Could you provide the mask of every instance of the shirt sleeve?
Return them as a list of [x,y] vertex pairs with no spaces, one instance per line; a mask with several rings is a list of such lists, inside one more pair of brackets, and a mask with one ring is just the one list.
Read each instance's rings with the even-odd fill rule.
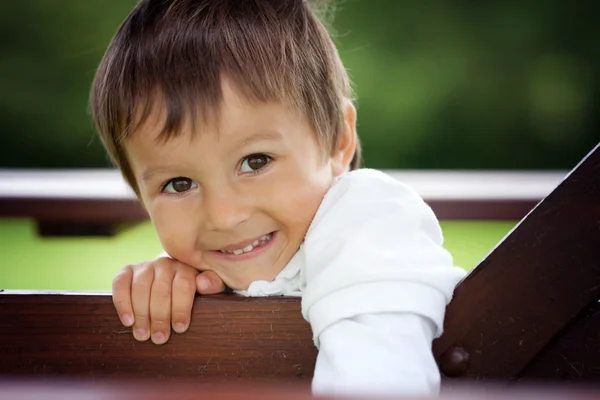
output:
[[315,344],[320,350],[314,381],[314,389],[333,390],[340,387],[370,389],[379,387],[383,391],[405,394],[421,393],[431,395],[439,385],[439,376],[431,350],[432,339],[442,333],[446,305],[451,299],[455,286],[465,275],[463,270],[454,266],[451,255],[444,249],[442,232],[434,213],[414,191],[381,172],[372,170],[358,170],[345,175],[335,183],[325,197],[308,232],[303,246],[304,264],[301,281],[303,291],[302,313],[312,327]]
[[320,336],[321,349],[317,358],[314,377],[312,384],[313,394],[324,396],[391,396],[397,395],[422,397],[439,395],[440,376],[430,348],[436,328],[432,321],[414,314],[387,314],[366,314],[339,321],[327,328]]

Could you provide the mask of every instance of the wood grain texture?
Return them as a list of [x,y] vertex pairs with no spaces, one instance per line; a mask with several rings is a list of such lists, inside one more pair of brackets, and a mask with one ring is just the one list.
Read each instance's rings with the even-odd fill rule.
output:
[[600,382],[600,303],[594,299],[578,316],[569,322],[565,328],[550,341],[529,363],[518,375],[515,380],[521,383],[545,382],[550,381],[596,383]]
[[188,332],[173,335],[167,344],[160,346],[147,342],[140,343],[134,340],[130,329],[122,327],[118,319],[110,296],[3,294],[0,298],[0,377],[34,375],[44,377],[57,376],[82,378],[86,380],[107,379],[141,379],[164,380],[191,378],[209,382],[263,380],[271,381],[292,380],[307,380],[312,376],[316,354],[309,325],[301,318],[299,299],[276,298],[252,299],[231,295],[197,297],[193,312],[193,323]]

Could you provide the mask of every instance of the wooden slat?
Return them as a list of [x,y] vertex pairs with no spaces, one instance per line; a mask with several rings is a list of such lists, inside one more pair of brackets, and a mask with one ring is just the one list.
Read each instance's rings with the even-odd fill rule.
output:
[[[442,369],[454,375],[460,370],[452,360],[461,358],[461,348],[469,357],[469,362],[465,362],[464,376],[469,378],[505,381],[516,378],[531,360],[576,316],[590,303],[600,298],[600,259],[598,250],[600,241],[600,147],[596,147],[572,172],[567,179],[527,216],[501,244],[497,246],[481,264],[475,268],[457,288],[454,299],[448,308],[445,334],[435,343],[434,352],[442,361]],[[590,360],[590,368],[600,368],[600,359]]]
[[433,200],[426,201],[435,213],[437,218],[441,220],[495,220],[518,221],[524,217],[538,204],[538,200],[515,199],[510,200]]
[[307,385],[313,372],[316,353],[309,325],[301,318],[299,299],[277,298],[252,299],[233,295],[197,297],[193,312],[193,323],[188,332],[181,335],[173,334],[167,345],[159,346],[146,342],[141,343],[134,340],[130,329],[123,327],[118,320],[110,295],[16,294],[6,292],[0,295],[0,378],[19,376],[68,377],[92,381],[106,379],[148,379],[159,381],[190,378],[204,382],[243,381],[304,381]]

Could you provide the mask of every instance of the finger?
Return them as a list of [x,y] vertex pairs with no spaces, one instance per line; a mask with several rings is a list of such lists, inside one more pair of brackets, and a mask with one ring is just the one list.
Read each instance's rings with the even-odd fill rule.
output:
[[149,331],[150,327],[150,303],[151,289],[154,278],[154,269],[150,263],[145,266],[134,269],[132,285],[132,303],[134,314],[134,320],[133,333],[136,340],[143,341],[147,340],[150,335]]
[[172,260],[163,260],[155,263],[154,274],[150,299],[150,330],[152,341],[156,344],[162,344],[166,342],[170,336],[171,326],[171,308],[172,288],[174,276],[174,269],[172,264]]
[[112,295],[113,303],[121,321],[127,327],[132,326],[134,322],[131,298],[131,290],[133,275],[133,270],[131,266],[126,266],[120,270],[113,280],[112,283]]
[[196,284],[195,279],[198,274],[196,270],[186,266],[185,268],[178,268],[175,274],[172,291],[172,322],[174,331],[181,333],[185,332],[188,328],[191,320],[191,313],[196,292]]
[[196,287],[199,294],[205,295],[221,293],[225,290],[225,284],[221,279],[215,272],[211,271],[204,271],[196,277]]

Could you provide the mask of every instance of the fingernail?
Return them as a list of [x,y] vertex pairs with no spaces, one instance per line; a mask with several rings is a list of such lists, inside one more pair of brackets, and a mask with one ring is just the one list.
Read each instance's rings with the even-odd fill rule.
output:
[[122,317],[122,321],[125,326],[131,326],[133,323],[133,318],[128,314],[124,314]]
[[199,283],[199,287],[200,291],[204,291],[209,289],[210,287],[210,282],[205,277],[204,279],[200,278]]
[[174,326],[174,328],[175,332],[180,333],[181,333],[185,332],[186,328],[186,324],[182,323],[176,323]]
[[135,332],[135,336],[137,340],[145,340],[148,338],[148,334],[147,330],[143,329],[136,329]]
[[158,332],[154,334],[153,335],[153,342],[157,344],[161,344],[165,342],[165,336],[163,333],[159,332]]

